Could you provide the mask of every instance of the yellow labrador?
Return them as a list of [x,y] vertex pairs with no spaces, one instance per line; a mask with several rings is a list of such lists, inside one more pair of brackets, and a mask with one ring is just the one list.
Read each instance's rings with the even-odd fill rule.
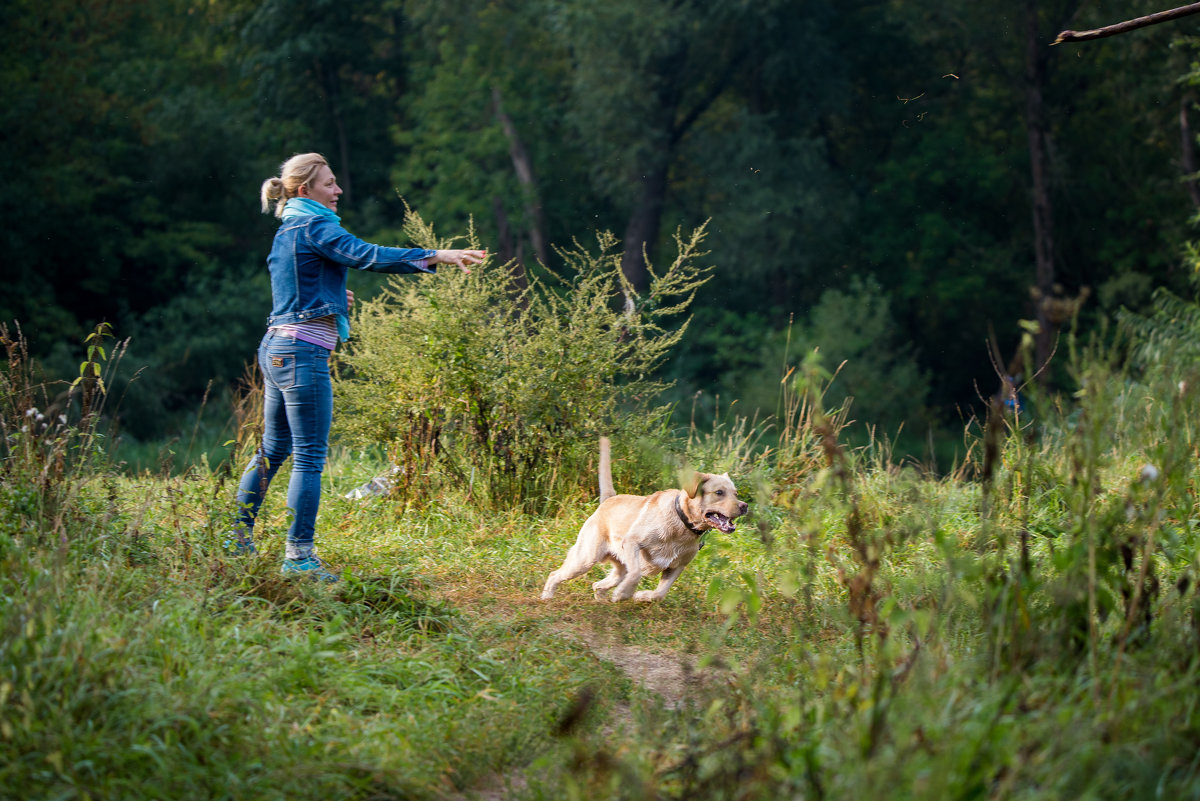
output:
[[[558,585],[586,573],[597,564],[605,561],[613,566],[608,576],[592,585],[596,598],[600,600],[604,591],[612,589],[612,601],[632,599],[639,601],[661,600],[686,566],[694,559],[700,547],[700,535],[714,528],[726,533],[735,531],[734,520],[747,512],[748,505],[738,499],[735,487],[727,474],[715,475],[697,472],[687,489],[660,491],[648,496],[616,495],[612,485],[609,440],[600,438],[600,505],[584,524],[560,568],[550,574],[541,595],[543,600],[552,598]],[[660,583],[653,591],[635,591],[641,578],[661,571]]]

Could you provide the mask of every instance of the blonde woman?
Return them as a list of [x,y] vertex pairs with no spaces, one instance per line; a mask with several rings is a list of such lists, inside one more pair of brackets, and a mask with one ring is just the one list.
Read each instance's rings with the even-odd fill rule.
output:
[[435,250],[385,247],[362,241],[342,228],[337,212],[341,190],[327,161],[318,153],[295,155],[283,164],[279,176],[267,179],[261,187],[262,212],[274,211],[281,223],[267,261],[272,283],[273,308],[257,354],[264,381],[264,431],[261,445],[242,476],[238,494],[238,520],[231,545],[237,553],[254,553],[253,528],[264,494],[276,471],[290,454],[293,460],[286,503],[292,515],[282,573],[333,581],[338,579],[315,554],[314,532],[332,414],[332,389],[329,370],[329,353],[349,334],[348,313],[354,294],[346,286],[349,268],[385,273],[432,273],[437,264],[454,264],[465,272],[485,258],[486,250]]

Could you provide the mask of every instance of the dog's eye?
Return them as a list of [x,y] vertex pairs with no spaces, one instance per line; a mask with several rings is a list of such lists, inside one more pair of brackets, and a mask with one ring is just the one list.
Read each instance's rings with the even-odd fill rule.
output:
[[725,492],[726,491],[718,489],[715,493],[718,496],[724,496]]

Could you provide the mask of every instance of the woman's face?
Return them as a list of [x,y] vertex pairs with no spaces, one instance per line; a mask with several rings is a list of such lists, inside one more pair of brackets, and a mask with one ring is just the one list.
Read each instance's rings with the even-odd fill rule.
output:
[[299,188],[298,195],[302,197],[308,197],[320,203],[336,213],[338,200],[343,191],[338,185],[335,177],[328,165],[322,165],[313,179]]

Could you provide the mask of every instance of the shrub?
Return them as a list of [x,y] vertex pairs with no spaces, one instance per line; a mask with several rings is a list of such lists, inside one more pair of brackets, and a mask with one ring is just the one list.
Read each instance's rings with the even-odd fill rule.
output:
[[[536,507],[555,493],[595,485],[596,438],[604,432],[626,447],[653,433],[665,420],[667,407],[655,404],[665,384],[653,374],[688,325],[684,315],[708,271],[696,265],[705,233],[703,227],[686,237],[677,232],[678,255],[664,273],[653,276],[648,293],[637,297],[619,269],[621,256],[612,234],[598,233],[595,252],[578,245],[558,251],[565,265],[561,275],[545,270],[518,285],[506,266],[486,263],[467,275],[449,271],[427,280],[393,278],[378,300],[363,304],[355,319],[355,337],[338,361],[337,388],[340,432],[358,444],[384,444],[391,459],[403,469],[395,489],[407,498],[450,481],[481,498]],[[418,215],[410,214],[405,230],[411,240],[431,249],[447,246]]]
[[29,357],[27,343],[19,328],[12,332],[0,323],[0,347],[6,356],[0,368],[0,543],[15,542],[27,547],[77,536],[82,521],[91,522],[79,506],[80,491],[93,475],[96,463],[103,460],[101,444],[107,381],[124,351],[123,343],[117,346],[110,361],[104,343],[110,335],[108,324],[101,323],[85,340],[88,358],[80,365],[80,376],[73,382],[49,380]]

